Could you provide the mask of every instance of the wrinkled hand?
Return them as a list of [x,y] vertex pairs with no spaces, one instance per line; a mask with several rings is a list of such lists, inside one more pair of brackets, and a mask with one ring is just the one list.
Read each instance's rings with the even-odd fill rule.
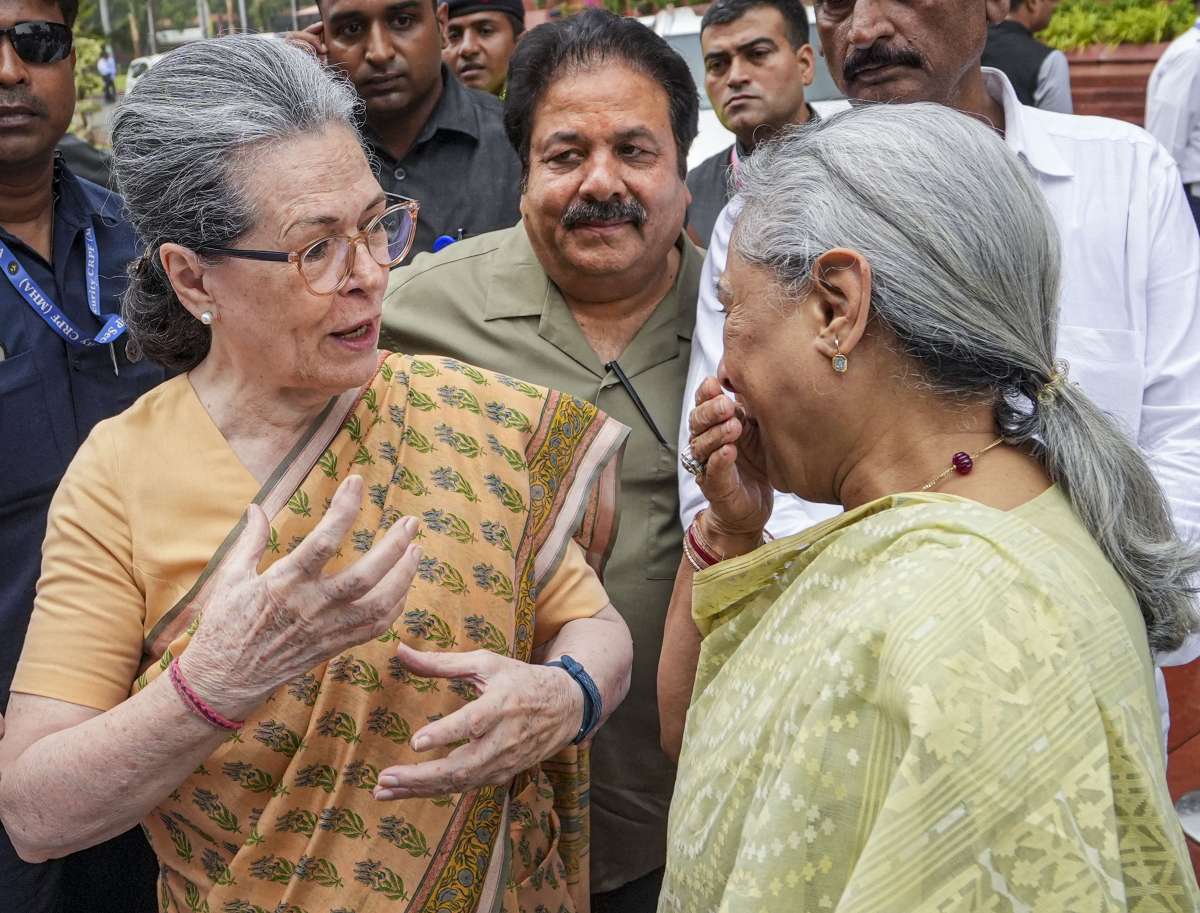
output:
[[200,695],[223,715],[240,720],[259,706],[275,689],[343,651],[385,633],[402,611],[420,556],[420,548],[409,545],[419,525],[413,517],[397,521],[365,555],[337,574],[323,573],[358,517],[364,486],[361,477],[351,475],[338,488],[325,515],[295,550],[259,574],[256,569],[268,540],[270,524],[259,506],[249,506],[245,529],[217,573],[199,625],[180,661],[183,673]]
[[455,712],[420,729],[409,741],[414,751],[425,752],[470,740],[439,759],[383,769],[373,796],[381,800],[434,796],[461,792],[484,784],[506,784],[517,774],[532,767],[570,743],[580,729],[583,713],[583,696],[578,684],[561,668],[529,664],[482,650],[465,653],[421,652],[399,644],[397,654],[406,668],[423,677],[467,679],[481,695]]
[[745,409],[723,391],[716,377],[708,377],[701,384],[696,393],[696,405],[689,417],[692,455],[706,467],[697,481],[710,506],[704,515],[704,531],[710,541],[723,538],[751,540],[758,543],[773,509],[773,488],[767,479],[764,454],[757,423],[746,415]]
[[311,51],[322,64],[327,64],[327,48],[325,42],[324,23],[319,21],[300,31],[289,32],[284,35],[285,40]]

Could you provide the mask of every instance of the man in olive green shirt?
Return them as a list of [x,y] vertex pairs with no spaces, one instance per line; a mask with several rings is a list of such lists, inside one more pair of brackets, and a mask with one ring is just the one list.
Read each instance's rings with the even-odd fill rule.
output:
[[605,573],[605,587],[634,635],[635,658],[629,695],[595,737],[592,750],[590,871],[594,913],[654,911],[665,857],[665,826],[675,772],[660,747],[655,678],[665,616],[681,554],[674,439],[687,372],[703,254],[682,234],[688,196],[684,180],[687,149],[696,132],[697,93],[686,63],[657,36],[635,21],[595,10],[533,29],[520,41],[510,66],[505,124],[523,168],[522,221],[515,227],[455,243],[394,273],[385,299],[383,345],[403,351],[446,355],[585,398],[631,428],[621,475],[619,532]]

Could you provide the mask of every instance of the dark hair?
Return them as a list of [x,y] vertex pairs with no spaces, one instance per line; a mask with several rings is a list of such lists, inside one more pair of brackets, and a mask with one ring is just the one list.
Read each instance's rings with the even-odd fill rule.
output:
[[59,9],[66,26],[73,29],[79,10],[79,0],[55,0],[55,4]]
[[668,97],[670,121],[676,144],[680,177],[686,177],[688,151],[698,131],[698,92],[687,63],[659,36],[633,18],[621,17],[604,10],[588,9],[573,17],[539,25],[523,36],[510,59],[503,115],[505,130],[521,161],[523,175],[528,175],[530,140],[534,116],[541,100],[555,79],[564,74],[608,63],[621,63],[644,74],[662,86]]
[[773,8],[779,12],[785,24],[788,39],[793,48],[797,49],[810,42],[810,28],[805,6],[798,0],[716,0],[705,13],[701,21],[701,36],[706,28],[715,25],[724,25],[734,22],[753,9],[761,7]]

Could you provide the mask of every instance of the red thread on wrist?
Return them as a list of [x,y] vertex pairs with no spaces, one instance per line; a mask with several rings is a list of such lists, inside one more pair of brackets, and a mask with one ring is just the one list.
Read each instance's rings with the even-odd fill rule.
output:
[[191,687],[186,680],[179,666],[179,658],[174,658],[169,667],[169,673],[170,679],[180,697],[188,709],[214,727],[229,731],[236,731],[243,727],[245,721],[235,721],[225,718],[204,701]]

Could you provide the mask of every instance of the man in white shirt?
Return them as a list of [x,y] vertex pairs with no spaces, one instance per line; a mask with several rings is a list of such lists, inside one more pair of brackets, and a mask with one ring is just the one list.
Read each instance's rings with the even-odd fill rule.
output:
[[1178,166],[1193,216],[1200,227],[1200,19],[1196,24],[1174,40],[1155,66],[1148,84],[1145,127],[1171,154]]
[[[848,98],[866,101],[933,101],[984,117],[1003,132],[1008,146],[1031,167],[1057,221],[1061,237],[1063,265],[1058,354],[1070,363],[1069,377],[1121,422],[1146,453],[1169,499],[1181,535],[1200,540],[1200,354],[1200,245],[1173,160],[1151,136],[1136,127],[1115,120],[1064,115],[1021,105],[1003,73],[980,67],[988,23],[1000,22],[1008,12],[1008,0],[985,0],[986,19],[957,0],[927,0],[918,4],[874,0],[816,0],[816,24],[831,73]],[[729,237],[740,204],[736,196],[718,218],[703,269],[679,442],[683,454],[690,440],[687,418],[701,380],[715,374],[722,351],[723,316],[714,286],[724,268]],[[769,531],[776,536],[788,535],[841,510],[838,506],[810,504],[778,492]],[[687,527],[705,502],[692,476],[680,469],[681,520]]]

